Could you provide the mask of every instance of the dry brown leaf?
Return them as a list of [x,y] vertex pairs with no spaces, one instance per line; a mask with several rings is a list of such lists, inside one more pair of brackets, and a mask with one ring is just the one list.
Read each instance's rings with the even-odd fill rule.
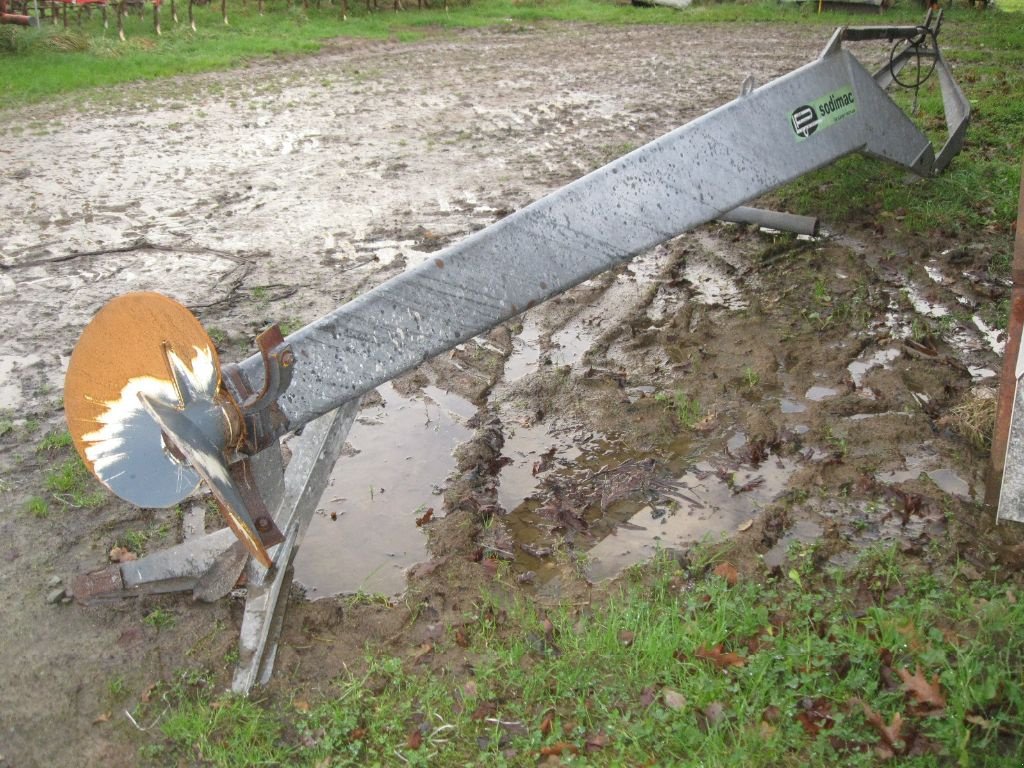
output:
[[674,711],[681,711],[686,707],[687,701],[686,697],[674,690],[665,688],[662,693],[664,702],[666,707]]
[[296,710],[304,713],[309,712],[310,708],[309,702],[304,699],[296,699],[293,701],[293,705]]
[[485,701],[480,703],[471,715],[471,720],[476,721],[481,721],[493,716],[497,710],[496,706],[493,702]]
[[410,749],[417,750],[421,747],[423,740],[423,736],[418,727],[410,731],[407,737],[406,746]]
[[610,738],[604,731],[600,731],[587,737],[585,746],[587,752],[593,752],[608,746],[611,742]]
[[550,732],[552,728],[555,714],[554,710],[548,710],[545,715],[540,725],[540,732],[543,736],[547,736]]
[[727,561],[718,565],[713,571],[714,575],[724,578],[729,586],[733,586],[739,581],[739,575],[735,566],[731,563]]
[[725,669],[731,666],[741,667],[745,665],[747,659],[732,652],[724,652],[722,644],[718,644],[710,649],[700,646],[694,653],[695,657],[711,662],[721,669]]
[[97,716],[92,722],[93,726],[94,725],[107,722],[111,719],[111,713],[108,711]]
[[431,507],[426,510],[421,517],[416,518],[415,523],[417,527],[421,527],[427,524],[432,520],[434,513],[434,509]]
[[942,693],[938,674],[933,675],[931,681],[927,680],[918,665],[913,676],[906,668],[901,668],[897,671],[904,684],[905,690],[910,693],[918,704],[933,712],[944,709],[946,705],[946,701]]
[[430,643],[424,643],[416,648],[412,655],[412,660],[414,665],[422,663],[433,651],[433,645]]
[[460,627],[455,630],[455,641],[458,646],[466,649],[470,644],[464,628]]
[[737,527],[737,532],[744,532],[750,529],[753,525],[755,519],[749,519]]
[[567,752],[574,755],[579,754],[579,749],[574,745],[567,742],[558,742],[550,746],[541,748],[540,753],[542,757],[559,756]]
[[650,706],[653,702],[655,698],[655,690],[654,686],[649,686],[642,691],[638,701],[641,706],[645,708]]
[[861,705],[866,718],[879,734],[886,745],[898,753],[904,746],[901,733],[903,722],[902,715],[898,712],[894,714],[889,725],[887,725],[881,715],[873,711],[867,703],[860,701]]

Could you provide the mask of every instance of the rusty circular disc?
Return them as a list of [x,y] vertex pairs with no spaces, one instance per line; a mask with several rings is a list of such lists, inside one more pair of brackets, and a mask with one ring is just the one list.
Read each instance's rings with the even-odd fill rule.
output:
[[220,387],[220,368],[215,346],[197,319],[184,307],[166,296],[152,292],[137,292],[119,296],[105,305],[85,328],[72,354],[65,382],[65,412],[73,443],[89,469],[100,481],[120,497],[140,507],[169,507],[193,493],[200,481],[197,473],[167,450],[160,428],[144,410],[138,395],[142,394],[173,405],[185,405],[172,376],[169,360],[174,360],[186,373],[188,385],[199,396],[213,399]]

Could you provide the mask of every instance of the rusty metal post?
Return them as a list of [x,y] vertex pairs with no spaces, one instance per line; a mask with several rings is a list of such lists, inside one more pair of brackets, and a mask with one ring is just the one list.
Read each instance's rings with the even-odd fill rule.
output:
[[1008,336],[1005,348],[997,404],[996,420],[992,440],[990,472],[986,485],[985,503],[994,507],[998,502],[1003,476],[1014,398],[1017,384],[1016,367],[1024,324],[1024,162],[1022,162],[1022,173],[1012,272],[1011,304],[1008,325]]

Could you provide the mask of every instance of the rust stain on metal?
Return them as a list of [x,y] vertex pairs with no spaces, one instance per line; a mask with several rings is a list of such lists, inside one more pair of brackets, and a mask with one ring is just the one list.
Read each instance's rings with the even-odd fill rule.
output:
[[193,348],[208,350],[218,371],[219,365],[215,348],[199,321],[185,308],[167,297],[154,292],[134,292],[117,297],[103,307],[85,329],[71,357],[65,383],[65,411],[70,433],[76,448],[90,470],[95,474],[93,463],[86,455],[84,436],[96,430],[109,404],[121,399],[123,388],[134,378],[149,377],[165,381],[171,380],[164,345],[170,345],[178,354],[191,356]]

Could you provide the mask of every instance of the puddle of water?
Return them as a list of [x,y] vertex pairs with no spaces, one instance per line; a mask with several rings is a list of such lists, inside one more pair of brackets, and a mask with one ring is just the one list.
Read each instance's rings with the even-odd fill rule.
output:
[[552,365],[559,366],[572,365],[582,360],[583,355],[590,349],[596,339],[597,333],[593,330],[578,322],[574,322],[551,336],[551,346],[548,355]]
[[[501,471],[498,477],[498,504],[509,513],[514,512],[539,489],[544,472],[566,462],[573,461],[581,455],[581,451],[575,442],[571,433],[552,433],[544,423],[530,426],[516,425],[506,428],[503,456],[511,460]],[[553,449],[553,458],[545,461],[542,457]]]
[[540,331],[532,314],[526,314],[523,319],[523,325],[521,333],[513,338],[512,352],[507,359],[504,368],[504,382],[511,383],[517,381],[536,370],[539,359],[539,350],[538,346]]
[[455,465],[452,451],[473,433],[462,423],[476,412],[475,406],[459,397],[435,387],[424,388],[423,397],[406,398],[398,395],[389,383],[379,389],[385,405],[363,410],[349,434],[348,444],[353,450],[337,462],[296,559],[295,580],[304,586],[312,599],[343,593],[365,592],[395,595],[405,591],[405,569],[426,557],[426,536],[415,524],[415,518],[431,507],[440,515],[443,503],[436,494]]
[[828,398],[838,395],[838,390],[833,388],[820,386],[811,386],[804,395],[804,398],[813,402],[819,402]]
[[991,327],[975,314],[971,319],[992,351],[999,355],[1003,355],[1005,351],[1006,339],[1006,334],[998,328]]
[[944,468],[925,470],[912,465],[909,469],[876,473],[876,479],[881,482],[894,484],[912,481],[924,475],[931,479],[940,490],[947,494],[970,500],[974,500],[974,493],[969,483],[962,478],[953,470],[949,468]]
[[760,509],[774,500],[783,492],[790,477],[798,466],[795,460],[771,456],[757,468],[746,466],[720,474],[711,463],[701,462],[677,478],[665,491],[665,495],[679,506],[671,512],[661,505],[645,505],[588,552],[588,577],[594,580],[614,577],[625,568],[653,557],[659,547],[681,548],[706,538],[711,539],[734,532],[739,525],[756,516]]
[[764,554],[764,564],[770,568],[781,566],[784,562],[790,546],[795,543],[810,544],[820,539],[823,532],[822,525],[812,520],[798,520],[776,543],[769,551]]
[[866,354],[849,364],[848,369],[856,389],[862,389],[864,379],[868,372],[877,367],[887,368],[888,364],[899,358],[903,352],[897,348],[889,348],[877,351],[870,355]]
[[802,413],[806,411],[806,406],[794,400],[786,398],[779,399],[781,411],[782,413],[787,414]]

